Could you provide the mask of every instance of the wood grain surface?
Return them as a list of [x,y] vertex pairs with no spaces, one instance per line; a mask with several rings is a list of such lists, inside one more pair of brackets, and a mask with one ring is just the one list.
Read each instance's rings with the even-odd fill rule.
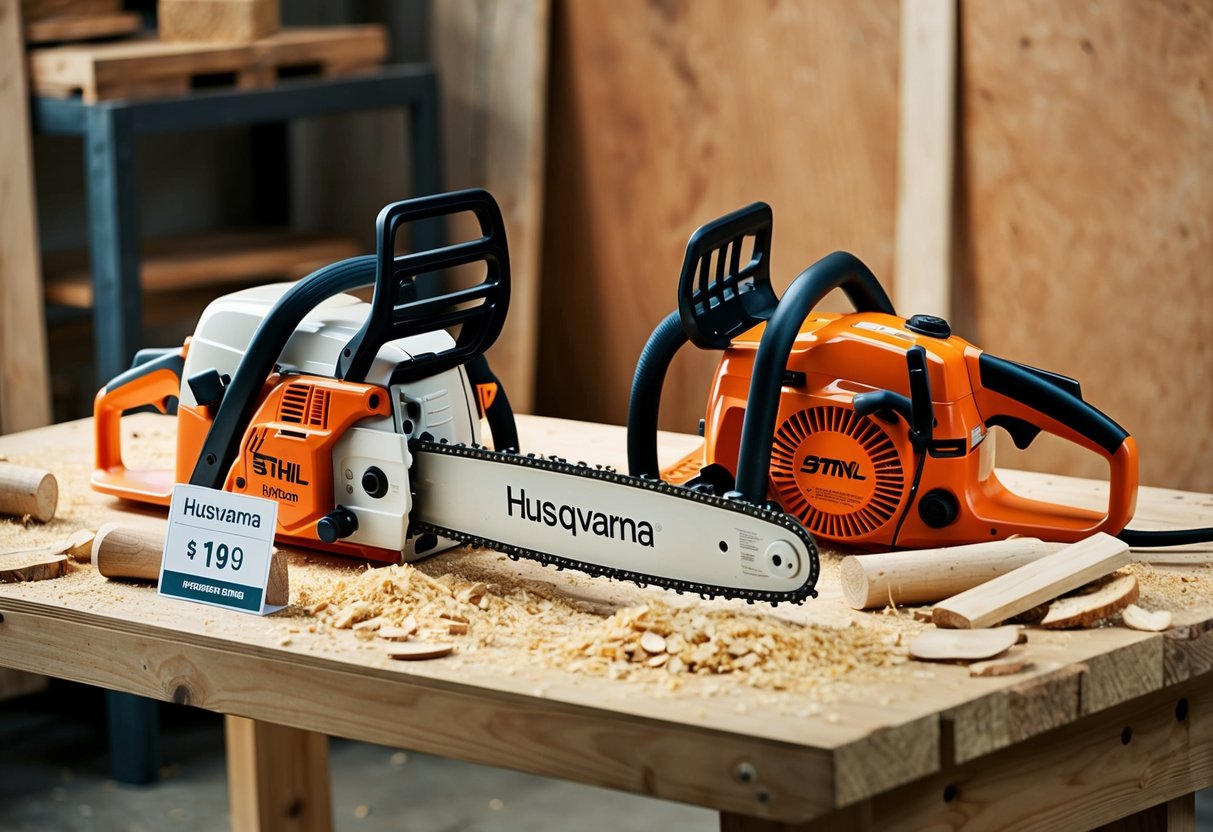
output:
[[[890,285],[897,153],[898,5],[896,0],[826,0],[809,4],[786,0],[740,8],[728,1],[581,3],[554,3],[538,412],[622,424],[635,363],[648,334],[676,304],[675,290],[687,240],[699,225],[756,200],[768,201],[774,212],[772,279],[780,291],[805,267],[835,249],[851,249]],[[704,410],[709,382],[719,355],[686,348],[667,379],[661,425],[691,433]]]
[[0,0],[0,111],[5,115],[0,120],[0,297],[0,433],[24,430],[50,422],[50,400],[43,307],[41,300],[41,268],[34,192],[26,65],[18,0]]
[[509,315],[503,333],[488,355],[495,373],[499,376],[516,411],[531,412],[534,406],[539,324],[541,239],[543,230],[544,156],[546,133],[550,0],[448,0],[432,5],[432,56],[441,76],[445,182],[448,189],[478,186],[489,189],[501,205],[509,243],[512,284]]
[[[960,331],[991,352],[1079,378],[1086,399],[1121,423],[1139,442],[1143,483],[1213,491],[1213,401],[1213,318],[1209,317],[1213,293],[1213,163],[1213,2],[1057,2],[1030,0],[1019,4],[965,3],[962,8],[962,79],[965,253],[957,267],[960,293],[969,299],[972,325]],[[1068,443],[1044,444],[1022,462],[1005,442],[998,447],[1004,466],[1037,465],[1082,476],[1106,477],[1106,465]]]

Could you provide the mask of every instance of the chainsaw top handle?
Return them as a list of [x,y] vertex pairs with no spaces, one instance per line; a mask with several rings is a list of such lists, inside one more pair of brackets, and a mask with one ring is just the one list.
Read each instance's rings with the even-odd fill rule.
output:
[[804,321],[813,308],[833,289],[842,289],[857,311],[895,314],[892,302],[875,276],[862,261],[850,253],[839,251],[828,255],[807,268],[796,278],[780,300],[763,333],[755,358],[741,434],[735,496],[753,504],[762,504],[766,499],[771,450],[784,374],[794,342]]
[[[455,347],[440,352],[417,355],[393,371],[392,383],[409,382],[441,373],[481,355],[496,341],[504,324],[510,296],[510,271],[505,228],[500,209],[488,190],[469,189],[388,204],[378,215],[375,286],[370,313],[362,327],[344,349],[338,363],[337,378],[363,382],[381,345],[390,341],[459,325]],[[475,215],[482,237],[426,251],[395,255],[395,243],[398,232],[405,224],[465,212]],[[484,262],[487,274],[480,283],[430,298],[418,298],[417,276],[476,263]]]
[[[308,313],[327,298],[373,284],[375,289],[368,320],[341,353],[336,377],[362,382],[381,344],[408,335],[431,332],[456,324],[462,325],[454,347],[440,352],[418,355],[393,373],[392,384],[432,375],[463,363],[487,350],[501,331],[509,299],[508,251],[499,207],[487,190],[471,189],[405,200],[386,206],[378,218],[378,253],[346,259],[321,268],[296,283],[281,296],[256,330],[219,406],[190,479],[191,484],[221,489],[257,406],[258,394],[291,336]],[[483,236],[475,240],[398,257],[394,255],[395,234],[402,224],[467,211],[476,214]],[[433,298],[416,299],[415,276],[478,261],[488,264],[487,276],[481,284]],[[463,306],[478,300],[478,306]]]

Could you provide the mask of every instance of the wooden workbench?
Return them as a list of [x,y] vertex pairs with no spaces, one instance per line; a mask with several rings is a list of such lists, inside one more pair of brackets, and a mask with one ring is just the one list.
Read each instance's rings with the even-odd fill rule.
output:
[[[276,617],[260,618],[158,597],[150,587],[105,581],[88,565],[50,582],[0,585],[0,667],[32,671],[246,718],[227,721],[234,824],[239,828],[323,829],[329,822],[322,735],[342,736],[703,805],[722,812],[722,829],[845,828],[1088,828],[1149,809],[1191,829],[1191,792],[1213,783],[1213,569],[1193,564],[1158,568],[1189,578],[1174,628],[1162,635],[1114,627],[1078,632],[1030,631],[1031,671],[1003,678],[971,678],[963,667],[908,662],[809,694],[755,690],[742,683],[671,688],[552,669],[520,649],[484,649],[429,662],[393,663],[349,632],[310,635]],[[49,527],[0,527],[9,536],[37,544],[113,518],[162,524],[162,516],[90,492],[92,425],[87,420],[0,438],[0,453],[11,461],[53,468],[61,482],[60,514]],[[670,594],[514,563],[493,552],[461,550],[436,557],[423,567],[431,574],[472,565],[550,591],[569,593],[605,611]],[[621,464],[625,434],[618,428],[522,417],[524,447],[594,462]],[[825,553],[820,597],[799,607],[771,610],[717,601],[744,614],[772,614],[799,621],[863,627],[904,612],[854,613],[843,604],[837,581],[837,556]],[[1213,496],[1142,488],[1136,527],[1213,525]],[[1005,472],[1004,479],[1020,492],[1081,504],[1098,505],[1102,485],[1063,477]],[[171,446],[172,420],[142,415],[128,420],[126,448],[153,456]],[[674,459],[698,440],[664,434],[662,453]],[[297,563],[317,564],[315,554],[294,554]]]

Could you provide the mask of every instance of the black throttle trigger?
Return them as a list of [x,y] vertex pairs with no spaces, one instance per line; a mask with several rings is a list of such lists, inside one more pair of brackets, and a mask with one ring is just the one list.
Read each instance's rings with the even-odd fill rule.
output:
[[1021,450],[1027,449],[1041,432],[1041,428],[1020,418],[1008,415],[995,415],[986,421],[987,427],[1001,427],[1010,435],[1016,447]]

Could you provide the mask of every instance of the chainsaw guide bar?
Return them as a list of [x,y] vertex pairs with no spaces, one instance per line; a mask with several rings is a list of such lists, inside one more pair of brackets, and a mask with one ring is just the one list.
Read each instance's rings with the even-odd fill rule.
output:
[[[817,595],[815,587],[820,571],[817,547],[805,528],[786,513],[652,479],[624,475],[611,468],[570,462],[560,457],[489,450],[483,446],[414,439],[408,444],[415,461],[414,500],[410,537],[430,533],[463,543],[498,550],[513,559],[526,558],[547,565],[634,583],[643,587],[651,585],[708,598],[721,597],[776,604],[783,602],[800,603]],[[702,544],[711,537],[710,548],[684,538],[660,547],[651,542],[653,559],[666,567],[666,575],[609,565],[617,556],[607,554],[597,563],[518,545],[529,529],[519,523],[511,527],[510,543],[487,531],[493,520],[487,516],[487,501],[468,494],[468,488],[492,489],[496,483],[488,483],[494,470],[503,476],[537,472],[571,479],[562,486],[590,482],[609,485],[615,496],[619,486],[635,489],[650,503],[671,499],[685,502],[698,515],[693,525],[718,523],[722,511],[731,515],[730,524],[741,538],[774,538],[767,546],[794,549],[799,563],[791,575],[758,576],[751,570],[749,584],[792,584],[788,590],[734,585],[690,577],[705,571],[709,557],[721,558],[726,540],[714,541],[720,535],[704,534]],[[525,497],[514,497],[520,515],[512,520],[535,519],[535,537],[552,536],[559,527],[554,505],[545,520],[522,516]],[[435,468],[491,463],[473,476],[452,477],[450,470],[438,475]],[[456,493],[442,494],[437,489],[445,482],[458,491],[459,505],[443,518],[440,506],[451,506]],[[527,488],[542,487],[532,480],[519,484],[520,495]],[[468,528],[477,522],[478,517],[486,526],[473,532]],[[575,533],[568,538],[570,546],[578,540]],[[577,509],[566,505],[560,508],[576,513]],[[686,577],[673,577],[670,572],[682,572]],[[610,545],[633,545],[612,540]]]

